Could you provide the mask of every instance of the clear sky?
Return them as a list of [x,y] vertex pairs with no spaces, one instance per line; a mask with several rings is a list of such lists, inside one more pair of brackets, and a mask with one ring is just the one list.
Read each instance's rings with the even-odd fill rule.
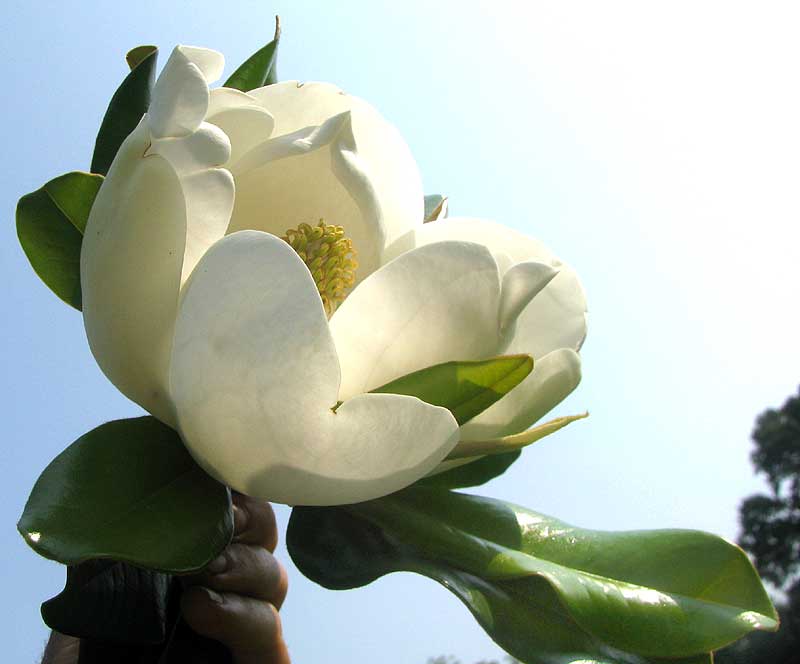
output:
[[[7,3],[0,46],[0,78],[4,85],[0,137],[7,164],[0,185],[0,269],[5,302],[0,332],[3,373],[0,389],[4,429],[0,511],[1,584],[5,606],[0,631],[7,661],[34,662],[46,637],[37,606],[62,588],[63,569],[34,555],[15,532],[15,523],[39,471],[71,441],[103,421],[141,413],[100,374],[87,348],[80,315],[52,296],[28,266],[15,238],[14,209],[17,199],[60,173],[88,167],[96,131],[110,95],[126,71],[124,52],[140,43],[158,43],[166,54],[178,42],[223,50],[231,69],[271,37],[273,14],[280,13],[284,27],[279,77],[330,81],[372,102],[401,129],[417,159],[429,193],[449,194],[452,213],[489,217],[538,237],[579,271],[588,294],[591,314],[582,385],[558,410],[559,415],[588,409],[592,416],[530,449],[506,475],[479,489],[481,493],[516,502],[583,526],[610,529],[691,526],[735,538],[738,501],[763,485],[749,470],[749,436],[756,413],[781,403],[800,383],[799,243],[800,113],[796,3],[682,2],[347,2],[299,0],[266,2],[60,2]],[[395,574],[365,589],[336,593],[316,587],[299,574],[282,548],[278,551],[290,571],[290,593],[282,615],[295,662],[423,664],[429,655],[457,654],[466,664],[501,654],[454,597],[432,582],[409,574]],[[278,509],[283,529],[289,510]]]

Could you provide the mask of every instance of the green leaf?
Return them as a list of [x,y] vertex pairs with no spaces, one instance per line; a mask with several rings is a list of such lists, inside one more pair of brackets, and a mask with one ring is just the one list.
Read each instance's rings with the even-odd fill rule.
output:
[[435,221],[441,218],[446,218],[448,215],[448,198],[437,194],[435,195],[426,195],[424,198],[424,223]]
[[53,292],[65,302],[79,310],[81,309],[80,254],[83,234],[91,207],[103,180],[102,176],[79,172],[71,172],[51,180],[38,190],[24,196],[19,200],[16,211],[17,234],[21,245],[35,272]]
[[339,508],[294,508],[286,539],[293,561],[306,576],[326,587],[341,589],[362,586],[387,573],[402,570],[417,572],[440,582],[463,601],[491,637],[508,652],[526,662],[564,663],[582,659],[594,662],[648,663],[653,658],[689,658],[684,662],[709,662],[708,654],[755,629],[776,629],[777,615],[747,556],[737,547],[720,538],[701,532],[680,530],[609,532],[579,529],[542,514],[495,500],[417,486],[375,501]]
[[150,46],[140,46],[131,50],[126,57],[132,69],[112,97],[97,136],[91,166],[91,172],[106,175],[121,144],[138,124],[150,105],[151,94],[155,81],[155,73],[158,49]]
[[53,460],[36,482],[17,527],[29,545],[41,555],[66,564],[76,564],[89,559],[109,558],[160,571],[175,573],[192,573],[202,568],[222,551],[232,536],[232,510],[229,490],[205,473],[188,454],[177,433],[150,416],[106,423],[84,435]]
[[91,638],[128,644],[158,644],[167,637],[167,618],[168,598],[173,576],[110,560],[92,560],[67,568],[67,580],[64,590],[57,596],[43,603],[41,610],[44,621],[51,629],[80,638]]
[[133,70],[147,58],[155,53],[159,49],[153,45],[140,45],[130,50],[126,55],[126,61],[130,70]]
[[242,64],[235,71],[224,83],[224,87],[237,89],[245,92],[277,82],[276,62],[277,58],[277,51],[280,39],[280,18],[276,16],[275,32],[273,40],[257,51]]
[[496,402],[520,383],[533,369],[533,359],[528,355],[507,355],[480,361],[457,361],[440,364],[417,371],[397,379],[372,391],[378,393],[389,393],[414,396],[430,404],[445,407],[450,411],[461,426]]
[[501,475],[521,456],[521,449],[511,452],[481,457],[476,460],[440,473],[426,477],[416,483],[416,486],[438,487],[444,489],[452,489],[469,487],[481,485],[496,477]]

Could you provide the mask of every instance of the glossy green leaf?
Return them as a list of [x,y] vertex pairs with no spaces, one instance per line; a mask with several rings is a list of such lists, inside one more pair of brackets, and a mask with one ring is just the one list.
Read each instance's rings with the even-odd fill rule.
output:
[[343,508],[294,508],[286,539],[292,559],[306,576],[326,587],[341,589],[362,586],[391,571],[415,571],[441,582],[467,605],[487,632],[508,652],[526,662],[562,664],[582,659],[590,661],[638,663],[657,658],[686,658],[690,661],[708,661],[708,654],[755,629],[775,629],[777,615],[747,556],[737,547],[720,538],[701,532],[676,530],[608,532],[579,529],[533,511],[494,500],[417,486],[381,499]]
[[129,51],[127,59],[132,68],[112,97],[97,136],[91,166],[91,172],[106,175],[118,150],[122,143],[138,124],[149,106],[154,83],[158,49],[150,46],[139,46]]
[[168,598],[173,576],[110,560],[91,560],[68,568],[65,589],[58,595],[42,604],[42,617],[49,627],[59,632],[80,638],[92,638],[120,643],[141,644],[158,644],[167,637],[167,620]]
[[482,457],[476,460],[440,473],[426,477],[416,483],[416,486],[438,487],[445,489],[453,489],[471,487],[481,485],[496,477],[501,475],[521,456],[521,449],[513,452]]
[[19,200],[16,211],[16,224],[19,241],[35,272],[54,293],[64,301],[77,309],[81,310],[80,264],[80,253],[83,234],[91,207],[103,180],[102,176],[79,172],[71,172],[51,180],[38,190],[24,196]]
[[199,570],[222,551],[232,536],[232,511],[229,490],[205,473],[189,455],[176,432],[151,416],[106,423],[84,435],[54,459],[37,480],[18,524],[18,529],[30,546],[42,555],[66,564],[76,564],[89,559],[109,558],[164,572],[189,573]]
[[379,393],[389,393],[414,396],[428,403],[448,408],[460,426],[478,415],[518,385],[533,370],[533,359],[528,355],[507,355],[480,361],[457,361],[440,364],[417,371],[397,379],[372,391]]
[[235,70],[233,74],[224,82],[224,87],[237,89],[245,92],[277,82],[277,73],[276,68],[278,47],[280,39],[280,21],[276,15],[275,31],[273,40],[257,51]]
[[448,198],[437,194],[435,195],[426,195],[424,198],[424,221],[425,223],[448,217]]

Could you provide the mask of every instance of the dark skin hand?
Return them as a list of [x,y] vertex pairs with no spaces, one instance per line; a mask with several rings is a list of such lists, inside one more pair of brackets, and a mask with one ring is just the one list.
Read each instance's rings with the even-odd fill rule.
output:
[[[230,650],[235,664],[290,664],[290,657],[282,636],[281,623],[278,611],[286,596],[288,584],[286,571],[272,554],[277,544],[278,536],[274,513],[269,504],[241,495],[234,495],[234,538],[221,556],[206,567],[200,574],[183,578],[185,591],[181,600],[181,610],[185,621],[195,632],[221,642]],[[54,632],[46,649],[42,664],[75,664],[78,640]]]

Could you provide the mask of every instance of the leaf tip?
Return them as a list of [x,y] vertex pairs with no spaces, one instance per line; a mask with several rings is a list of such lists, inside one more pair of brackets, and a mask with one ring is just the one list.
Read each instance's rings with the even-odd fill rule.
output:
[[134,70],[143,61],[152,55],[158,52],[158,47],[154,45],[139,45],[129,50],[126,55],[125,58],[130,70]]

